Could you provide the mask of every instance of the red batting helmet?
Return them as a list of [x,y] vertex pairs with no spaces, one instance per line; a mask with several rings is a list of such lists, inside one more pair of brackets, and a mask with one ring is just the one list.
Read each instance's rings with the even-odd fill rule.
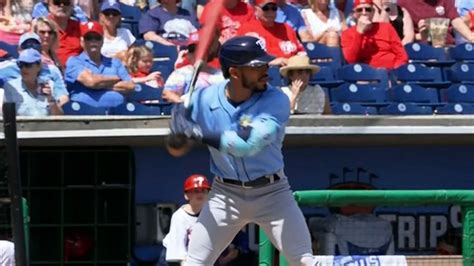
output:
[[185,180],[184,186],[184,190],[185,192],[196,188],[206,189],[210,189],[209,181],[208,180],[204,175],[195,174],[190,176]]

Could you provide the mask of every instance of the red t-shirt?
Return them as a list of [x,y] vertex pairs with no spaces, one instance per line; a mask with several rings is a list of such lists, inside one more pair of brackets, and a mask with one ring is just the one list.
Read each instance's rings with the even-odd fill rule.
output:
[[[248,4],[244,2],[239,2],[235,7],[231,9],[223,8],[222,13],[218,22],[221,29],[221,34],[219,39],[220,43],[223,43],[229,39],[235,36],[239,28],[246,23],[254,18],[254,8]],[[200,18],[200,22],[202,25],[205,24],[206,18],[210,12],[214,12],[215,8],[214,2],[209,2],[204,8],[202,14]]]
[[342,33],[341,41],[342,51],[347,62],[351,64],[356,63],[363,63],[368,64],[373,67],[380,67],[390,69],[396,68],[408,62],[408,56],[395,30],[390,23],[374,23],[372,27],[368,32],[361,34],[356,30],[356,26],[351,27]]
[[299,41],[296,33],[290,26],[285,23],[277,23],[276,21],[272,27],[265,27],[259,20],[255,19],[250,22],[242,26],[237,33],[237,35],[244,35],[253,36],[258,38],[262,40],[267,51],[270,54],[277,57],[283,57],[288,58],[295,55],[300,52],[305,52],[304,48]]
[[78,55],[83,51],[82,47],[80,43],[80,22],[73,20],[69,20],[66,28],[64,31],[58,27],[58,34],[59,46],[56,52],[59,60],[62,66],[65,66],[67,61],[69,57]]
[[474,10],[470,10],[472,11],[468,11],[470,12],[468,13],[470,18],[471,23],[471,27],[470,28],[473,33],[474,31]]
[[[419,32],[418,29],[418,23],[421,19],[436,18],[447,18],[452,20],[460,16],[457,11],[453,0],[398,0],[398,5],[407,9],[411,16],[414,24],[415,32]],[[451,26],[447,38],[447,44],[454,44],[454,39],[452,35],[452,31]]]

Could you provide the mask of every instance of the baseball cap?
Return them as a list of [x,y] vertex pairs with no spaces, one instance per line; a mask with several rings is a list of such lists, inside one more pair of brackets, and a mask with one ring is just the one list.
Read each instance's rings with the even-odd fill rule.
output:
[[366,4],[373,5],[373,0],[354,0],[354,4],[353,6],[355,7],[362,4]]
[[276,0],[255,0],[255,5],[258,6],[262,6],[269,3],[275,3],[276,5]]
[[114,10],[120,13],[120,14],[123,12],[121,12],[119,3],[115,0],[107,0],[103,2],[100,9],[100,12],[102,12],[106,10]]
[[41,54],[35,49],[29,48],[31,49],[28,49],[21,51],[19,55],[18,62],[27,63],[33,63],[40,62],[41,60]]
[[18,45],[20,46],[25,42],[28,40],[32,39],[38,41],[38,43],[41,43],[40,37],[35,33],[33,32],[28,32],[26,33],[25,33],[20,36],[19,43]]
[[91,32],[94,32],[102,36],[103,36],[104,32],[102,27],[98,22],[94,21],[89,21],[91,22],[82,23],[80,27],[81,36],[85,36],[87,34]]

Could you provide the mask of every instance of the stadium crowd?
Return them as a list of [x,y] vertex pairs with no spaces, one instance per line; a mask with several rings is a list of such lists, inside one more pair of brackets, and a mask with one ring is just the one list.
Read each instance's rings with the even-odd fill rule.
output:
[[[281,88],[290,98],[292,113],[334,114],[409,114],[445,112],[453,105],[454,113],[474,112],[473,102],[467,95],[474,94],[474,88],[464,84],[466,100],[453,100],[449,90],[461,90],[459,84],[469,82],[450,78],[456,76],[458,65],[463,72],[469,72],[469,58],[455,57],[456,49],[473,50],[469,43],[474,42],[474,3],[468,0],[258,0],[248,2],[241,0],[224,0],[224,7],[219,15],[214,41],[207,57],[207,63],[198,77],[197,89],[205,88],[224,79],[217,57],[220,44],[235,36],[246,35],[258,37],[268,52],[276,58],[269,65],[270,84]],[[200,29],[215,9],[215,0],[193,0],[0,0],[0,78],[4,86],[4,100],[17,103],[17,115],[34,116],[73,114],[169,114],[170,104],[179,102],[191,79],[196,47],[200,37]],[[401,78],[403,70],[426,79],[405,80]],[[383,70],[384,77],[373,78],[363,73]],[[411,89],[404,89],[406,95],[399,95],[397,87],[408,83]],[[430,80],[417,70],[437,73]],[[351,78],[346,75],[350,69],[357,78]],[[381,98],[376,95],[381,90],[383,94]],[[427,97],[434,92],[436,97]]]

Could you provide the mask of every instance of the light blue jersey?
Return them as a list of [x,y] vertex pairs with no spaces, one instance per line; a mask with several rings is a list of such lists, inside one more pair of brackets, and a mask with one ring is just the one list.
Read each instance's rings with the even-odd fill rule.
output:
[[262,176],[276,173],[284,168],[283,157],[281,150],[285,132],[286,125],[289,119],[290,109],[288,97],[279,90],[269,86],[265,92],[260,93],[256,93],[248,100],[235,107],[230,103],[225,95],[225,88],[229,81],[225,81],[212,86],[204,90],[197,90],[193,96],[193,105],[192,118],[201,128],[205,135],[215,135],[227,130],[232,130],[240,133],[239,135],[245,135],[246,128],[242,126],[250,124],[253,118],[265,114],[271,116],[273,120],[277,123],[279,128],[276,133],[276,140],[272,142],[255,155],[246,157],[236,157],[218,150],[209,146],[211,157],[211,172],[217,176],[224,178],[237,180],[245,182],[256,179]]

